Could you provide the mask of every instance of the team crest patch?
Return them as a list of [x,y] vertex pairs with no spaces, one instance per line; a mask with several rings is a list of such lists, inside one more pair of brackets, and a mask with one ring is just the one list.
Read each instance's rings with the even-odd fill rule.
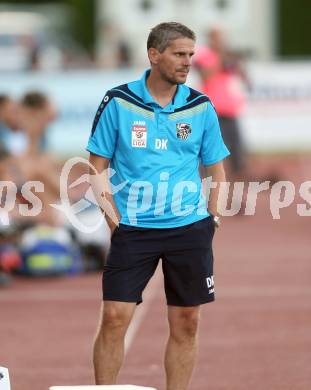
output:
[[140,124],[135,124],[135,121],[134,124],[132,127],[132,147],[142,148],[146,148],[147,144],[147,128],[145,124],[146,123]]
[[191,133],[192,131],[190,124],[184,123],[177,123],[176,126],[176,131],[177,137],[183,140],[186,140]]

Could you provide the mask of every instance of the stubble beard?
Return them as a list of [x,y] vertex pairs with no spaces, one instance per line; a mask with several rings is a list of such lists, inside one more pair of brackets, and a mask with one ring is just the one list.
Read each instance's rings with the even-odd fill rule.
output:
[[180,84],[184,84],[186,82],[186,78],[184,81],[179,81],[176,77],[168,75],[165,71],[161,71],[161,73],[162,79],[173,86],[176,86]]

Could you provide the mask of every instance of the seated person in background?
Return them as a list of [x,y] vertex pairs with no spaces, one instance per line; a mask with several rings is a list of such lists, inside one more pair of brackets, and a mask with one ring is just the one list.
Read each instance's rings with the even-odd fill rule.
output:
[[[10,166],[12,158],[11,157],[19,151],[25,150],[26,145],[27,143],[25,134],[19,129],[21,128],[19,103],[11,98],[9,95],[1,94],[0,97],[0,181],[14,181],[10,173]],[[2,196],[1,201],[4,199],[3,189],[1,195]],[[5,230],[1,225],[1,227]]]
[[26,143],[26,138],[25,134],[21,130],[20,115],[19,104],[6,94],[1,94],[0,97],[0,151],[1,157],[10,153],[16,154],[20,151],[25,149]]
[[25,94],[20,101],[20,123],[27,138],[27,144],[23,152],[18,155],[8,157],[6,163],[8,168],[7,177],[14,181],[18,187],[27,181],[41,181],[44,185],[44,192],[35,194],[41,199],[43,206],[43,210],[35,220],[39,222],[44,222],[52,225],[57,224],[56,212],[48,204],[56,202],[59,197],[59,184],[60,166],[49,154],[42,150],[42,141],[45,131],[51,122],[55,120],[57,116],[56,108],[46,95],[40,92],[34,91]]
[[[60,203],[59,184],[62,162],[54,160],[52,156],[46,151],[44,136],[48,127],[57,117],[57,110],[51,100],[41,92],[33,91],[25,94],[18,103],[14,101],[5,95],[0,95],[0,145],[3,149],[0,153],[0,180],[12,182],[17,186],[17,194],[14,209],[9,212],[9,225],[3,224],[0,214],[0,285],[8,285],[10,281],[8,272],[20,262],[19,271],[29,275],[68,273],[75,273],[85,270],[95,270],[101,267],[106,252],[105,227],[98,243],[94,234],[87,241],[84,235],[80,235],[85,240],[79,242],[74,231],[60,212],[49,206],[49,204]],[[28,203],[22,194],[21,189],[24,183],[29,181],[41,181],[44,186],[44,192],[34,194],[42,201],[42,210],[39,215],[32,217],[20,215],[19,205]],[[70,198],[79,200],[88,187],[86,182],[84,187],[80,186],[73,190],[68,190]],[[32,254],[37,258],[49,258],[51,268],[40,269],[40,263],[35,269]],[[75,180],[87,173],[86,167],[80,166],[72,170],[72,179]],[[23,143],[19,142],[18,138],[11,134],[23,134]],[[80,249],[77,245],[82,248],[84,263],[81,263]],[[34,268],[30,267],[26,259],[30,259]],[[93,215],[88,214],[85,218],[93,220]],[[18,249],[22,251],[23,257],[19,256]]]

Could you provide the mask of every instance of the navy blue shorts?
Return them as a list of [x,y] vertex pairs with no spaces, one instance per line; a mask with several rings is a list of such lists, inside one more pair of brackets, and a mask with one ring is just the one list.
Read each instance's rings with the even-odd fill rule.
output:
[[162,229],[137,227],[121,224],[115,230],[111,238],[111,248],[104,267],[103,278],[103,299],[108,300],[126,302],[134,302],[138,304],[142,302],[142,293],[148,282],[156,270],[159,260],[162,259],[162,266],[167,304],[177,306],[194,306],[209,302],[214,300],[213,257],[212,244],[215,228],[211,216],[199,221],[182,227]]

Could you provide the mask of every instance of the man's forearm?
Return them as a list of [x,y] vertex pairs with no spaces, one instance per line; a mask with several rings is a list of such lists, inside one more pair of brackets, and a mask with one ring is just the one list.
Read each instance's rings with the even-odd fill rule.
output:
[[118,225],[120,220],[120,215],[116,205],[112,194],[111,185],[109,179],[108,173],[109,165],[109,160],[95,155],[90,155],[90,162],[91,166],[89,174],[90,174],[90,181],[94,196],[110,228]]
[[102,212],[105,217],[107,222],[110,227],[117,226],[118,226],[119,223],[121,218],[119,212],[117,208],[112,194],[111,193],[110,189],[106,192],[102,191],[101,196],[101,203],[100,207]]
[[209,177],[209,183],[210,187],[209,196],[207,200],[207,207],[209,212],[216,216],[220,215],[219,210],[223,209],[226,199],[224,199],[224,194],[220,190],[220,183],[226,181],[225,170],[224,172],[223,163],[219,163],[205,168],[205,175]]

